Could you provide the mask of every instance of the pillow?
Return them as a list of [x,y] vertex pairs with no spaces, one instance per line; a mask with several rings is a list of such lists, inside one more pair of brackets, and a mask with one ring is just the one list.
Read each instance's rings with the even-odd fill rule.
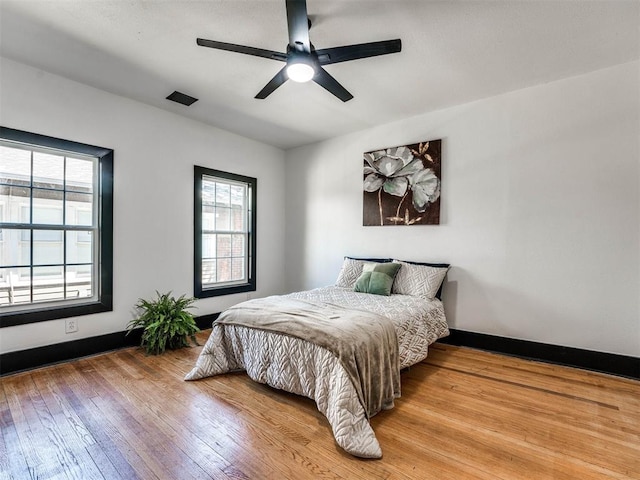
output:
[[363,267],[362,273],[355,283],[354,291],[364,293],[389,296],[391,292],[392,286],[397,273],[402,266],[397,263],[366,263]]
[[407,262],[393,259],[393,262],[402,266],[393,285],[392,293],[423,297],[429,299],[440,298],[442,284],[447,272],[449,268],[449,264],[438,264]]
[[345,256],[344,259],[343,265],[336,281],[336,286],[350,289],[354,288],[356,281],[362,272],[363,267],[366,262],[386,263],[390,263],[392,259],[382,258],[378,259],[374,258],[359,258],[349,257]]
[[[414,265],[421,265],[433,267],[438,268],[447,268],[447,273],[450,268],[450,264],[446,263],[439,263],[419,262],[400,260],[402,262]],[[444,287],[444,281],[442,281],[438,290],[435,296],[436,298],[441,299],[443,287]],[[446,273],[445,276],[446,278]]]

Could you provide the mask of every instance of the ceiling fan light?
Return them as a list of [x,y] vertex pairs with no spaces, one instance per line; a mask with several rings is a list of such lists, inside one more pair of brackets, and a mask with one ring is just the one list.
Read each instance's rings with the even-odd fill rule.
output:
[[293,81],[302,83],[310,81],[315,75],[315,69],[311,65],[307,63],[300,63],[292,63],[287,66],[286,71],[288,78]]

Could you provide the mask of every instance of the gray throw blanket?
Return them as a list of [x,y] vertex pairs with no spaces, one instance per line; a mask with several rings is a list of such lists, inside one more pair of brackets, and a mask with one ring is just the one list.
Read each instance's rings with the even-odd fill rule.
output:
[[392,408],[394,399],[400,397],[400,377],[398,343],[395,330],[391,321],[385,317],[373,313],[349,309],[340,306],[279,297],[269,297],[244,302],[224,311],[216,321],[221,324],[236,325],[293,336],[325,348],[337,357],[350,377],[365,411],[371,417],[383,409]]

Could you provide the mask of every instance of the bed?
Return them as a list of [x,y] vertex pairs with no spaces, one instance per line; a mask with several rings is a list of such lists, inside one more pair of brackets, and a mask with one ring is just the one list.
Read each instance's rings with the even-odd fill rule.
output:
[[382,270],[381,263],[392,263],[390,259],[357,259],[346,257],[336,285],[301,292],[246,301],[228,309],[213,323],[212,331],[194,367],[186,376],[185,380],[194,380],[234,371],[244,371],[255,381],[315,400],[318,409],[328,420],[337,444],[352,455],[365,458],[381,458],[382,452],[368,419],[383,409],[392,409],[394,399],[400,397],[400,370],[415,364],[426,358],[430,344],[449,333],[442,303],[438,297],[448,264],[412,264],[395,260],[400,266],[387,295],[358,291],[358,283],[365,274],[362,270]]

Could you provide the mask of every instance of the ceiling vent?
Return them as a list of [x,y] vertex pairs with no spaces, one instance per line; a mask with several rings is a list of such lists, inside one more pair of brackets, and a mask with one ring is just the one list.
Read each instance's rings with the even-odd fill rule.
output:
[[196,102],[198,99],[177,91],[172,92],[166,99],[179,103],[186,106],[189,106]]

